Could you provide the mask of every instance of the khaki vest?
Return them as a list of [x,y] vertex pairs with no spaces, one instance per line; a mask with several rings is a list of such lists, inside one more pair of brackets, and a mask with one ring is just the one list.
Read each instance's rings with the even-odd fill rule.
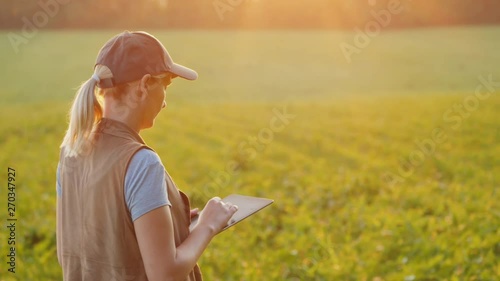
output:
[[[101,281],[147,280],[144,266],[135,234],[133,222],[124,198],[124,179],[130,159],[140,148],[148,148],[140,136],[124,124],[104,117],[97,126],[93,148],[87,156],[63,157],[61,152],[60,164],[60,181],[62,188],[62,194],[57,203],[57,245],[58,259],[63,271],[64,281]],[[172,204],[171,211],[173,222],[175,243],[178,247],[189,235],[190,211],[189,201],[186,195],[179,191],[170,176],[165,171],[169,200]],[[197,264],[186,280],[203,280]]]

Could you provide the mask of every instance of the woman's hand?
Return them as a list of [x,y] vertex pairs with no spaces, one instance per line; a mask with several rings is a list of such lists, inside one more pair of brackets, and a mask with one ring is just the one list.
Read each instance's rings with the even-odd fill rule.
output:
[[229,220],[238,209],[238,207],[229,202],[224,202],[218,197],[214,197],[208,201],[205,207],[199,216],[197,227],[202,226],[208,227],[215,234],[220,233],[227,224]]

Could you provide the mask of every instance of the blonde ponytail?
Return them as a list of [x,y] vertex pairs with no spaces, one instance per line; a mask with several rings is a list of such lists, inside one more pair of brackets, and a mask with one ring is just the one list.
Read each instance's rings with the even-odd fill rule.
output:
[[[77,92],[69,114],[69,124],[68,129],[61,145],[64,150],[64,157],[73,157],[84,153],[90,148],[91,140],[96,124],[102,117],[102,107],[97,97],[96,89],[97,81],[91,78],[81,85]],[[97,65],[93,74],[99,79],[112,78],[112,72],[105,66]]]

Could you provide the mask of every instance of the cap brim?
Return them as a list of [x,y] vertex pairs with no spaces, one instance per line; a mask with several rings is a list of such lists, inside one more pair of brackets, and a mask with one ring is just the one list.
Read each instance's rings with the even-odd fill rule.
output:
[[178,76],[188,80],[195,80],[199,77],[198,76],[197,72],[191,69],[181,65],[174,63],[173,62],[172,68],[171,66],[170,72]]

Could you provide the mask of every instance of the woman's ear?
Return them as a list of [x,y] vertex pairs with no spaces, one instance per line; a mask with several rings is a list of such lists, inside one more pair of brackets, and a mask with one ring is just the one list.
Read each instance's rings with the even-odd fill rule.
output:
[[150,74],[145,74],[141,79],[139,85],[139,89],[142,98],[143,98],[147,97],[148,93],[148,83],[152,77]]

